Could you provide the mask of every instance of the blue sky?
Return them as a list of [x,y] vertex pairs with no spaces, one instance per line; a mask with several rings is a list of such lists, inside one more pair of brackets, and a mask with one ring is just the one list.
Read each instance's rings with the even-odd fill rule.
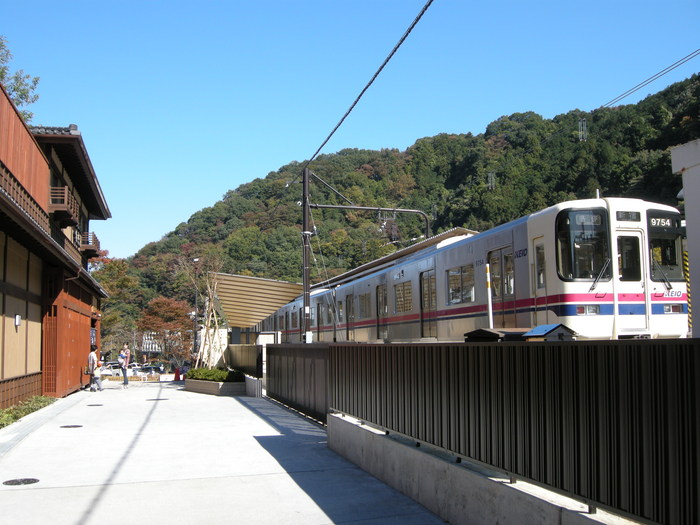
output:
[[[213,205],[228,191],[294,161],[305,161],[315,152],[423,7],[425,0],[195,0],[73,0],[69,2],[0,0],[0,33],[6,37],[14,58],[11,67],[41,78],[32,124],[59,126],[77,123],[113,216],[109,221],[92,221],[91,227],[112,257],[127,257],[169,232],[200,209]],[[472,2],[464,0],[435,0],[427,13],[322,153],[332,153],[344,148],[407,148],[419,138],[443,133],[482,133],[490,121],[516,112],[533,111],[547,118],[575,109],[592,111],[699,48],[696,23],[700,18],[699,0],[543,1]],[[622,101],[630,104],[700,71],[700,58],[694,59]]]

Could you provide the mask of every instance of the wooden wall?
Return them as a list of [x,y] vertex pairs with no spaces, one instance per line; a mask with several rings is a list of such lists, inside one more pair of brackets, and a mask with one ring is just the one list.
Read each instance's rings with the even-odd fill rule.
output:
[[99,334],[99,326],[93,319],[92,296],[74,281],[65,281],[69,276],[65,275],[61,269],[47,269],[46,281],[48,290],[47,298],[50,302],[47,306],[44,316],[43,381],[43,390],[45,395],[63,397],[89,383],[89,377],[83,374],[90,350],[90,333],[94,324]]
[[48,162],[29,131],[2,89],[0,91],[0,160],[44,210],[47,211],[49,199],[50,173]]
[[[0,326],[0,381],[20,378],[41,372],[42,318],[41,290],[42,282],[42,261],[34,254],[4,233],[0,231]],[[7,402],[6,396],[0,393],[0,406]]]

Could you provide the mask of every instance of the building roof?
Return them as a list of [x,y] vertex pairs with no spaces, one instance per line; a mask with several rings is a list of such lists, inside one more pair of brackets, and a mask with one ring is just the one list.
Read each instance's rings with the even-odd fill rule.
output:
[[546,324],[544,325],[540,325],[530,330],[523,335],[524,338],[530,337],[534,337],[545,336],[557,330],[561,330],[568,333],[572,334],[576,334],[575,331],[562,324]]
[[100,186],[77,124],[72,124],[67,127],[28,126],[35,139],[41,146],[48,145],[52,146],[56,151],[71,177],[78,190],[81,199],[86,205],[90,219],[104,220],[110,218],[111,214]]
[[296,283],[221,273],[216,273],[217,297],[226,316],[229,326],[243,328],[251,328],[302,293],[302,284]]

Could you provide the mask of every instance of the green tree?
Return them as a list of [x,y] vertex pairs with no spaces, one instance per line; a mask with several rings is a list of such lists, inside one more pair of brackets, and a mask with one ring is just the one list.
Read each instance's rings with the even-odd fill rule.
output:
[[140,286],[139,273],[126,259],[111,259],[104,256],[96,265],[98,269],[92,271],[92,276],[100,283],[109,296],[102,301],[101,337],[103,353],[115,353],[124,342],[132,342],[137,328],[136,322],[143,308],[152,292]]
[[40,78],[26,74],[20,69],[11,74],[9,64],[13,57],[7,45],[7,40],[5,36],[0,35],[0,82],[7,91],[13,103],[18,109],[20,114],[26,123],[30,122],[33,117],[33,113],[26,109],[20,109],[37,101],[39,97],[35,92],[39,82]]

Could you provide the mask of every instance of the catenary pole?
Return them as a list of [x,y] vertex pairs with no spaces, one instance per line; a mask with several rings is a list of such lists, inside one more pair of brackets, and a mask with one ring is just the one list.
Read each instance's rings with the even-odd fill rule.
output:
[[303,216],[302,231],[303,253],[303,323],[302,325],[304,334],[303,341],[310,344],[312,338],[310,312],[310,263],[311,255],[310,238],[312,234],[310,227],[310,207],[309,184],[309,169],[305,167],[303,171],[302,188],[302,200]]

